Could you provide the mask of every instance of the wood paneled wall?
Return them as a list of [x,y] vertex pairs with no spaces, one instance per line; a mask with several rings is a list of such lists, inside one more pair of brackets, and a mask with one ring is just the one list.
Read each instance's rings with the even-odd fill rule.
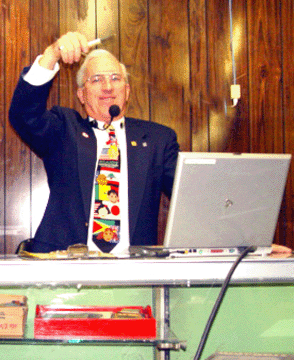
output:
[[[13,91],[22,68],[30,63],[52,42],[67,31],[80,31],[90,39],[114,35],[102,45],[115,54],[126,65],[130,75],[132,91],[128,115],[168,125],[176,130],[181,148],[186,151],[217,151],[294,153],[294,128],[293,124],[294,106],[293,56],[294,0],[241,0],[229,2],[229,0],[24,0],[1,0],[0,99],[0,200],[0,253],[13,253],[20,241],[33,235],[45,208],[48,192],[42,163],[20,140],[8,123],[8,111]],[[79,65],[63,66],[54,84],[48,106],[57,103],[83,111],[76,97],[75,74]],[[294,168],[292,165],[278,225],[275,242],[294,247]],[[235,108],[230,97],[230,86],[235,80],[241,87],[241,98]],[[159,231],[162,237],[169,202],[163,197]],[[232,17],[230,22],[230,7]]]

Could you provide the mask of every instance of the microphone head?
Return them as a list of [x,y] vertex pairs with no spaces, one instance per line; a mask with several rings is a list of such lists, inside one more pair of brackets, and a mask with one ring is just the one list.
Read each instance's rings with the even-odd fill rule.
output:
[[109,109],[109,113],[111,117],[112,118],[117,117],[119,115],[121,111],[119,106],[117,105],[111,105]]

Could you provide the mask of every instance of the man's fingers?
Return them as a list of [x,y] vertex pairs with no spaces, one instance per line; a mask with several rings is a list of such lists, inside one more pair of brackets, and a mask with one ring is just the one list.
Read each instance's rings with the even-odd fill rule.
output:
[[89,52],[89,48],[87,38],[83,35],[80,33],[76,33],[80,43],[81,47],[81,51],[85,53],[88,53]]
[[58,41],[58,46],[62,60],[65,63],[71,64],[80,60],[82,52],[88,52],[88,49],[87,40],[84,35],[81,34],[76,32],[69,32],[61,37]]

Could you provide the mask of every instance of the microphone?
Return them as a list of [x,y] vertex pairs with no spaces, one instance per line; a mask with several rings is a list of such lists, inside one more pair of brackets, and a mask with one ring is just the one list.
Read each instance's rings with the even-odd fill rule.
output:
[[119,106],[117,105],[111,105],[109,109],[109,113],[111,117],[111,122],[115,116],[116,118],[120,113],[121,111]]
[[[111,119],[109,123],[107,125],[105,122],[103,129],[101,129],[97,128],[100,130],[107,130],[111,125],[114,117],[118,116],[119,115],[121,111],[119,106],[117,105],[111,105],[109,108],[109,113],[111,117]],[[93,124],[92,126],[94,126]]]
[[113,118],[119,115],[121,111],[119,106],[117,105],[111,105],[109,108],[109,113],[111,117],[111,119],[109,123],[104,129],[108,129],[110,126],[113,120]]

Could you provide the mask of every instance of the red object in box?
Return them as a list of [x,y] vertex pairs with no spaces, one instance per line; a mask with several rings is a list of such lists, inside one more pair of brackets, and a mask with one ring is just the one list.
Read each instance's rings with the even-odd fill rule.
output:
[[[84,306],[66,306],[60,307],[36,305],[36,314],[34,322],[34,337],[40,339],[102,339],[122,339],[135,339],[156,338],[156,321],[152,314],[151,307],[130,306],[110,307]],[[142,318],[107,318],[110,313],[115,314],[123,310],[130,311],[138,310],[142,314]],[[95,318],[97,313],[101,313],[105,318]],[[85,318],[84,315],[90,316]]]

